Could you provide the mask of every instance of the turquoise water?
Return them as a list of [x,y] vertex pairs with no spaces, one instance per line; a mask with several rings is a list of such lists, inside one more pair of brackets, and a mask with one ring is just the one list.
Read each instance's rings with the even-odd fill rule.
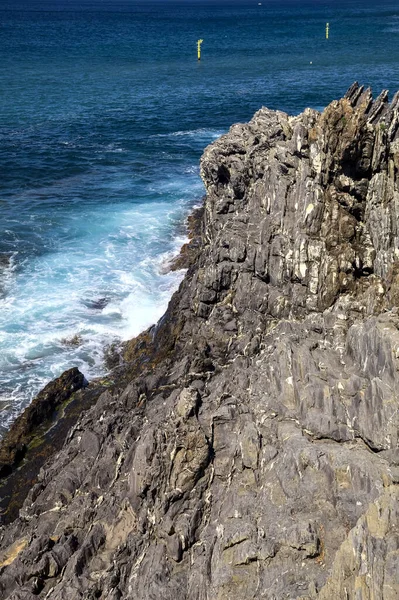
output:
[[[90,378],[103,372],[103,346],[116,339],[127,339],[160,318],[173,291],[178,285],[183,273],[165,274],[165,265],[185,239],[183,219],[204,193],[197,166],[203,148],[236,121],[247,121],[261,105],[297,113],[308,105],[321,110],[330,100],[340,97],[355,79],[379,91],[383,88],[398,89],[399,37],[399,9],[395,2],[279,1],[246,2],[142,2],[95,0],[89,2],[0,0],[0,252],[12,258],[0,271],[0,400],[7,408],[0,413],[0,432],[46,382],[74,364]],[[196,60],[196,39],[204,38],[201,63]],[[64,342],[79,335],[80,345],[72,347]],[[330,39],[325,41],[325,22],[330,22]]]

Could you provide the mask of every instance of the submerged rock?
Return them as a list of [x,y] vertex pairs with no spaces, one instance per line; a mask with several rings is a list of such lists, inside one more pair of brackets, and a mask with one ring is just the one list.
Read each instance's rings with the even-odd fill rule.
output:
[[0,253],[0,298],[6,295],[8,281],[11,271],[14,266],[13,261],[14,253]]
[[3,270],[9,268],[11,265],[12,257],[12,253],[1,253],[0,251],[0,270]]
[[83,344],[83,339],[81,335],[79,334],[74,334],[73,336],[66,338],[62,338],[60,341],[61,344],[67,346],[74,347],[78,347]]
[[111,299],[104,297],[101,298],[95,299],[86,299],[82,300],[83,304],[88,308],[96,310],[101,310],[107,306]]
[[114,386],[102,394],[71,431],[62,450],[45,467],[20,512],[20,517],[0,532],[0,595],[5,598],[74,598],[202,600],[208,599],[391,600],[398,597],[398,474],[399,241],[398,236],[399,96],[389,104],[385,91],[374,102],[370,92],[354,84],[344,99],[332,103],[322,114],[310,109],[296,117],[262,108],[247,125],[237,125],[204,151],[200,169],[207,190],[201,232],[201,243],[191,259],[187,274],[161,322],[124,347],[124,364],[113,372]]

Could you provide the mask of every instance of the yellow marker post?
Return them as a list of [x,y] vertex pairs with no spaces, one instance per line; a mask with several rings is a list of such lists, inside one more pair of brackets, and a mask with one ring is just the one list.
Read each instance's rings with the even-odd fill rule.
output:
[[326,39],[329,39],[329,23],[326,23]]
[[197,43],[198,57],[198,61],[202,60],[201,59],[201,45],[203,42],[203,41],[201,38],[200,41],[199,39]]

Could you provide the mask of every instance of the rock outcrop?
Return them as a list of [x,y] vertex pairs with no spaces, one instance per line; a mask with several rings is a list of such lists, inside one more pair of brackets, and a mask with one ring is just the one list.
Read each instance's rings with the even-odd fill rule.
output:
[[296,117],[262,108],[247,125],[237,125],[204,151],[200,169],[207,189],[199,249],[163,320],[125,347],[125,364],[114,371],[115,386],[104,392],[70,432],[62,449],[43,469],[15,521],[0,531],[0,597],[11,600],[41,598],[64,599],[215,600],[262,598],[270,600],[393,600],[399,598],[398,439],[399,373],[399,95],[389,104],[385,91],[374,102],[370,92],[354,84],[343,100],[333,102],[322,114],[310,109]]
[[31,441],[33,432],[42,424],[51,417],[57,407],[70,398],[73,393],[79,390],[84,386],[85,380],[84,375],[75,367],[66,371],[58,378],[50,382],[33,400],[27,408],[14,422],[11,428],[0,442],[0,480],[12,471],[24,457],[27,450],[28,445]]

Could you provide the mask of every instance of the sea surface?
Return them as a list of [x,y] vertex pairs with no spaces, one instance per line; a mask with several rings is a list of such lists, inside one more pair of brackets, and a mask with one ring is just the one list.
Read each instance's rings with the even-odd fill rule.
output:
[[[103,350],[111,341],[129,339],[160,318],[184,273],[165,273],[165,266],[186,239],[184,219],[205,193],[199,175],[199,160],[204,148],[237,121],[246,121],[263,105],[297,114],[307,106],[319,109],[342,95],[355,79],[378,92],[387,87],[393,94],[399,86],[399,7],[397,1],[338,0],[237,2],[229,1],[136,2],[128,0],[0,0],[0,435],[42,386],[70,366],[78,366],[88,379],[104,373]],[[197,39],[203,39],[201,62],[197,62]],[[330,38],[325,40],[326,22],[330,23]]]

